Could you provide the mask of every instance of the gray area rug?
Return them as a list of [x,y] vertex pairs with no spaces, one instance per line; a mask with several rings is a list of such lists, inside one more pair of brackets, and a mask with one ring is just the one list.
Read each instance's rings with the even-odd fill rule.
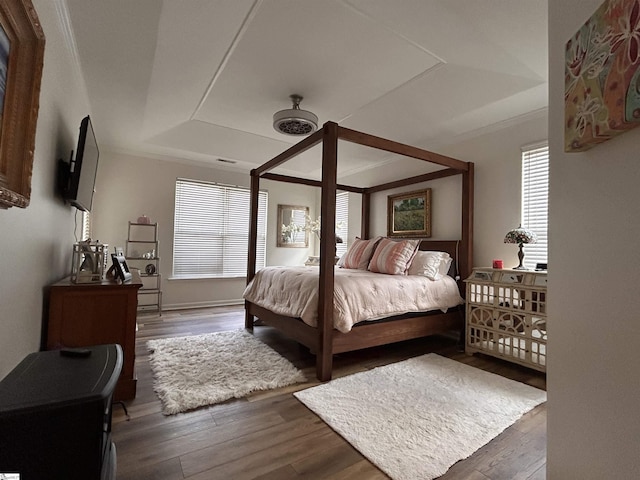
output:
[[150,362],[154,378],[154,389],[162,403],[164,415],[168,415],[182,412],[206,405],[219,403],[231,398],[241,398],[255,391],[274,389],[307,380],[305,375],[285,358],[245,330],[238,330],[226,332],[147,341],[147,346],[150,352]]
[[545,391],[433,354],[429,354],[341,378],[293,394],[365,456],[394,480],[429,480],[442,476],[455,462],[468,457],[511,425],[525,413],[547,400]]

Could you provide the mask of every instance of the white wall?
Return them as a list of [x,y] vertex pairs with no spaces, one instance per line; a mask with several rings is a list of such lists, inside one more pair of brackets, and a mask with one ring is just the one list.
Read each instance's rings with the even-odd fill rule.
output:
[[[514,120],[485,128],[471,139],[459,138],[455,144],[431,148],[436,152],[461,160],[475,162],[474,266],[491,266],[493,259],[503,259],[506,267],[518,265],[517,246],[504,244],[504,235],[520,223],[521,211],[521,148],[547,140],[547,111],[543,110]],[[445,178],[372,194],[371,203],[372,216],[370,234],[385,236],[387,232],[387,197],[394,194],[428,188],[432,188],[432,240],[450,240],[460,238],[461,226],[461,208],[462,182],[459,176]],[[359,194],[350,197],[350,214],[359,218],[360,212]],[[360,223],[350,225],[350,239],[359,234]]]
[[547,139],[547,115],[545,110],[519,120],[511,122],[498,129],[493,128],[471,140],[461,141],[451,146],[442,149],[441,153],[466,161],[473,161],[475,165],[474,256],[474,266],[492,266],[492,259],[503,259],[506,267],[518,265],[516,245],[504,244],[504,235],[519,224],[521,213],[521,148]]
[[309,234],[309,248],[276,247],[276,237],[278,219],[277,204],[304,206],[309,207],[309,215],[314,220],[319,214],[319,189],[314,187],[265,180],[261,180],[261,187],[267,190],[269,194],[269,201],[267,235],[267,265],[303,265],[309,256],[314,254],[316,242],[315,235]]
[[54,3],[49,0],[34,0],[34,5],[45,33],[46,42],[32,181],[31,202],[27,209],[14,208],[0,211],[0,314],[0,378],[4,377],[26,354],[39,350],[43,320],[44,289],[48,285],[70,274],[72,246],[74,242],[74,209],[65,205],[55,191],[57,158],[68,158],[71,150],[75,148],[81,119],[90,112],[84,86],[76,75],[76,70],[60,29]]
[[637,479],[640,471],[640,417],[638,413],[640,349],[640,299],[637,284],[640,255],[637,240],[640,236],[640,167],[638,155],[640,128],[625,133],[586,152],[568,154],[563,152],[563,134],[564,54],[566,42],[601,4],[603,0],[567,0],[549,3],[550,91],[550,240],[548,379],[548,445],[547,478],[551,480],[580,479]]
[[386,236],[388,228],[387,218],[388,208],[388,196],[397,194],[431,188],[432,228],[431,240],[444,240],[459,239],[461,232],[461,176],[455,176],[424,183],[388,190],[371,195],[371,209],[372,213],[371,228],[371,236]]
[[[517,249],[514,245],[504,244],[504,235],[519,224],[521,213],[521,155],[523,147],[547,140],[547,111],[541,111],[504,124],[487,128],[472,139],[460,139],[456,144],[433,149],[438,153],[475,163],[474,266],[491,266],[493,259],[503,259],[506,267],[518,265]],[[432,240],[458,239],[461,231],[461,179],[457,176],[382,192],[372,196],[372,211],[375,216],[372,220],[371,235],[387,235],[386,211],[388,195],[406,191],[418,190],[422,188],[432,188]]]
[[[246,282],[245,278],[221,279],[200,279],[194,280],[172,279],[172,262],[175,180],[180,177],[249,187],[250,179],[248,174],[215,168],[211,168],[167,159],[159,160],[110,152],[103,149],[101,153],[92,215],[94,239],[109,245],[112,252],[115,246],[126,246],[128,223],[145,214],[154,222],[158,222],[159,240],[160,271],[162,275],[163,305],[166,309],[225,304],[242,302],[242,295]],[[316,215],[316,189],[312,187],[268,181],[261,181],[260,189],[268,190],[267,265],[301,265],[313,251],[313,244],[308,248],[277,248],[276,243],[277,204],[309,205],[311,215]],[[99,129],[96,134],[99,143]]]

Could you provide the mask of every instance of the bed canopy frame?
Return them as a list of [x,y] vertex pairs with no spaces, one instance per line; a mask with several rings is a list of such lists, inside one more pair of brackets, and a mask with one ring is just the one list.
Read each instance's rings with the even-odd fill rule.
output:
[[[473,265],[473,224],[474,164],[343,127],[334,122],[327,122],[317,131],[251,172],[251,203],[247,273],[247,284],[254,278],[256,270],[258,207],[258,196],[261,179],[316,186],[321,189],[320,259],[319,269],[318,326],[312,328],[300,320],[281,316],[245,300],[245,328],[252,332],[255,317],[309,348],[316,354],[316,373],[319,381],[331,380],[333,354],[421,337],[464,327],[463,310],[450,309],[448,313],[434,312],[426,314],[395,317],[388,321],[362,322],[346,334],[333,329],[333,305],[335,246],[335,220],[336,194],[338,190],[362,194],[362,211],[361,238],[369,239],[371,194],[383,191],[456,175],[462,176],[461,239],[451,241],[423,241],[420,249],[448,251],[456,261],[458,275],[467,279]],[[338,140],[346,141],[436,164],[445,168],[432,172],[365,188],[337,184]],[[275,168],[322,142],[322,179],[319,181],[270,173]],[[460,289],[464,297],[464,289]]]

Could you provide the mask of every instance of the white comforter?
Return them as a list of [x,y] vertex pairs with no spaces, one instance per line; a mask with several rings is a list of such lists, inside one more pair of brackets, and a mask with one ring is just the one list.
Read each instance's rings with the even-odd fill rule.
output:
[[[417,275],[390,275],[374,273],[363,270],[335,268],[334,308],[334,327],[341,332],[349,332],[355,323],[365,320],[374,320],[404,313],[437,310],[447,311],[447,309],[463,303],[456,282],[448,276],[436,281]],[[317,326],[318,283],[319,275],[318,267],[267,267],[260,270],[246,288],[243,295],[245,299],[278,314],[300,318],[310,326]]]

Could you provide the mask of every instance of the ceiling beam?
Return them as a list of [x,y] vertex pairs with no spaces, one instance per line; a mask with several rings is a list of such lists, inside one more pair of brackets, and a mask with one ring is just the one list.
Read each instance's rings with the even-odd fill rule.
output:
[[445,169],[416,176],[371,187],[365,189],[366,193],[374,193],[395,188],[438,179],[460,174],[464,173],[458,170],[449,168],[450,169]]
[[371,147],[377,149],[382,150],[426,161],[461,171],[468,171],[467,162],[435,153],[426,150],[368,134],[349,129],[343,127],[339,127],[338,134],[340,139],[354,143]]

